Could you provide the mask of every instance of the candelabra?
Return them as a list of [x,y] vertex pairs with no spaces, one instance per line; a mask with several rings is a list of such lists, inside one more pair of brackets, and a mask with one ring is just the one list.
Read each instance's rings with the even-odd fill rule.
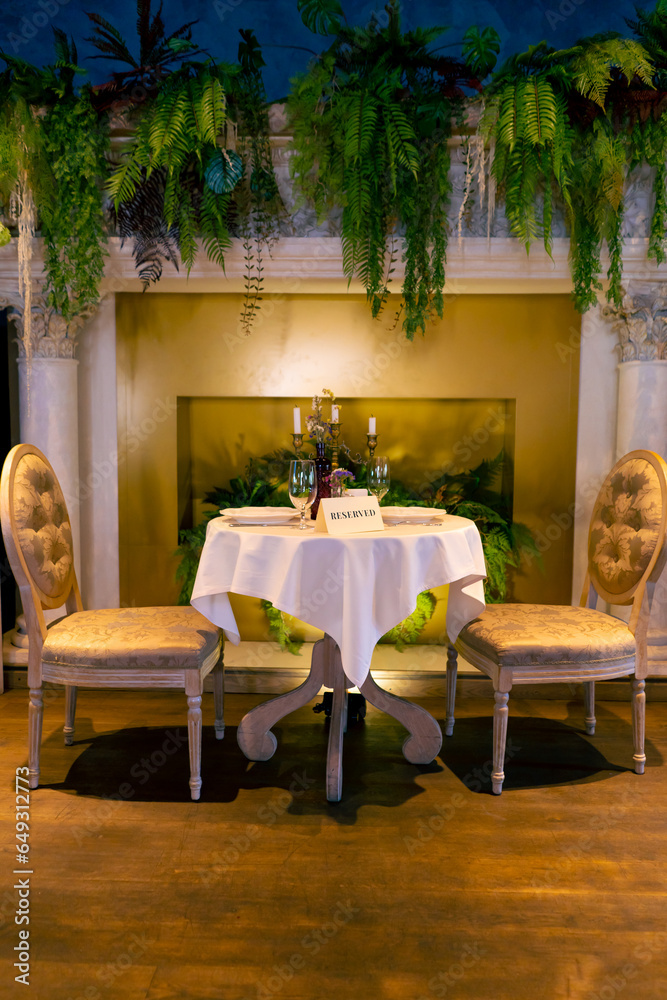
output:
[[339,422],[332,422],[330,425],[330,429],[332,440],[332,471],[335,470],[339,467],[338,462],[338,454],[339,450],[338,445],[338,441],[342,424]]
[[370,457],[372,461],[377,445],[377,441],[378,435],[369,433],[367,436],[367,440]]
[[293,433],[292,435],[295,454],[296,454],[297,458],[301,458],[301,449],[303,442],[303,433],[297,434]]

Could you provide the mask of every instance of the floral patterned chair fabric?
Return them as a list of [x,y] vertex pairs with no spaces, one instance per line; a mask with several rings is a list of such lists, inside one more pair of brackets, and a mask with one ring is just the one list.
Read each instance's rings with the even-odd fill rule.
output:
[[621,595],[638,584],[646,570],[658,543],[662,511],[660,481],[655,468],[644,459],[635,458],[621,463],[613,476],[608,477],[597,498],[591,521],[588,552],[591,578],[610,594]]
[[125,670],[133,670],[140,658],[143,669],[160,669],[176,667],[202,668],[211,655],[219,655],[220,631],[192,607],[148,608],[84,611],[70,615],[50,628],[42,650],[42,661],[51,663]]
[[466,625],[466,644],[501,666],[536,665],[546,666],[561,663],[590,663],[599,660],[625,660],[635,654],[635,640],[626,623],[596,610],[576,607],[508,604],[489,606],[482,615]]
[[71,529],[65,501],[59,484],[50,466],[36,454],[26,454],[17,465],[12,498],[15,522],[19,542],[29,572],[42,593],[54,597],[63,591],[73,567]]
[[[646,636],[654,585],[665,564],[664,546],[667,529],[667,466],[661,457],[649,451],[634,451],[617,462],[601,488],[592,514],[588,546],[588,572],[580,607],[506,604],[490,606],[476,619],[464,627],[448,657],[446,735],[453,735],[457,653],[492,679],[495,692],[492,789],[495,794],[502,792],[509,692],[518,683],[584,682],[587,734],[595,732],[594,681],[632,675],[634,761],[636,773],[643,773],[645,762],[644,743],[645,679],[647,675]],[[597,610],[598,596],[612,604],[633,604],[629,623]]]
[[[75,574],[70,523],[63,493],[51,466],[40,450],[26,444],[14,447],[4,463],[0,485],[0,516],[7,555],[21,591],[29,638],[28,684],[30,691],[29,730],[29,787],[38,787],[44,681],[66,685],[65,744],[72,744],[77,685],[96,688],[179,688],[185,691],[190,759],[190,795],[198,800],[201,787],[201,707],[204,678],[212,671],[215,709],[215,730],[218,740],[224,736],[222,632],[192,607],[132,608],[84,611]],[[64,606],[67,614],[47,630],[43,610]]]

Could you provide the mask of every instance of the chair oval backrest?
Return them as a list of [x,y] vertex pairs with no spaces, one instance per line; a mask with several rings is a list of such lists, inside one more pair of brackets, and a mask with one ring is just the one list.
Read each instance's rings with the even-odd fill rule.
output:
[[57,608],[69,595],[75,580],[71,528],[64,496],[56,475],[45,456],[34,445],[17,445],[8,455],[3,468],[1,488],[2,529],[10,564],[20,587],[23,582],[20,576],[27,576],[42,603]]
[[650,451],[638,450],[627,454],[618,461],[607,477],[599,493],[594,507],[589,534],[588,560],[591,580],[598,594],[611,603],[629,603],[642,580],[650,576],[661,556],[667,524],[667,466],[660,456]]

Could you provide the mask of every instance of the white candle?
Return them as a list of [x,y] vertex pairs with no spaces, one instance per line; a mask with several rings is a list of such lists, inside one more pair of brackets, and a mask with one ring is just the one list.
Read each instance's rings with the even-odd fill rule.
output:
[[332,423],[339,423],[339,406],[332,404],[331,419]]
[[301,418],[300,409],[298,406],[293,409],[293,416],[294,434],[301,434]]
[[376,418],[372,416],[369,419],[368,435],[376,435]]

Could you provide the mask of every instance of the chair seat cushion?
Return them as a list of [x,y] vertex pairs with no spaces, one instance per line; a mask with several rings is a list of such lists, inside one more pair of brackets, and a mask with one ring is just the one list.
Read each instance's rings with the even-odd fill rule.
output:
[[192,607],[145,607],[86,611],[73,613],[52,626],[48,631],[44,645],[42,658],[45,663],[117,669],[150,668],[201,668],[220,643],[221,631]]
[[624,659],[635,654],[635,638],[625,623],[602,612],[587,608],[562,606],[517,604],[501,604],[488,606],[483,613],[464,628],[459,637],[459,641],[503,667],[563,663],[589,663]]

